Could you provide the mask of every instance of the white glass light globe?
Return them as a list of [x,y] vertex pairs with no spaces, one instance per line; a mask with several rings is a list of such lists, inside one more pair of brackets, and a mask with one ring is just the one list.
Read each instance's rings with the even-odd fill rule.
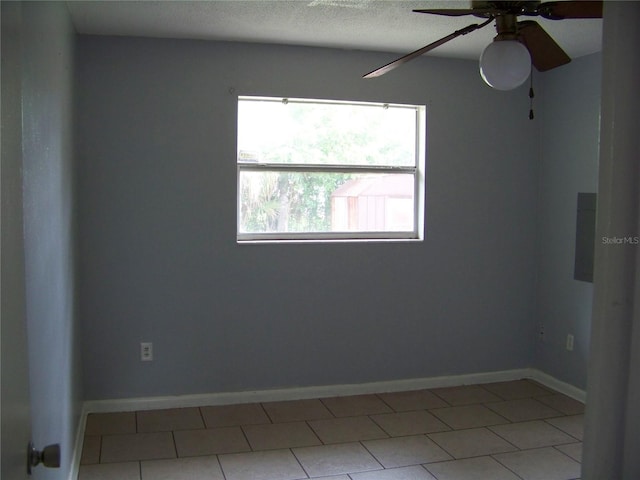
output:
[[513,40],[501,40],[493,42],[487,46],[481,55],[480,60],[480,73],[484,81],[493,88],[500,90],[512,90],[524,83],[530,74],[531,66],[531,60],[530,55],[526,47],[517,41]]

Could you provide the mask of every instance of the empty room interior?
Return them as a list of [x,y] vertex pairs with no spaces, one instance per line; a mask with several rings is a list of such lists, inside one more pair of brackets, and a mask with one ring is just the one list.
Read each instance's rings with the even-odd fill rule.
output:
[[[508,91],[492,88],[480,77],[477,58],[433,51],[375,79],[362,75],[448,33],[428,26],[439,17],[410,12],[417,8],[470,8],[471,2],[380,2],[370,0],[213,2],[2,2],[2,479],[24,479],[24,446],[59,445],[59,467],[46,469],[44,456],[34,460],[33,479],[346,480],[536,480],[611,480],[639,478],[639,385],[637,137],[628,126],[639,99],[630,92],[640,63],[629,47],[638,39],[639,2],[605,2],[603,19],[563,20],[588,24],[565,49],[580,51],[571,62],[543,72],[531,67],[524,83]],[[412,179],[410,208],[408,229],[385,235],[306,236],[244,231],[243,172],[285,171],[287,165],[263,165],[240,146],[240,102],[254,100],[286,108],[313,103],[380,107],[389,112],[409,106],[415,110],[414,168],[397,167]],[[400,38],[403,22],[423,23],[422,40],[405,50],[343,43],[340,29],[367,29],[367,22],[391,22]],[[346,166],[346,175],[379,176],[382,167]],[[268,137],[277,121],[266,116],[251,135]],[[278,29],[278,24],[303,24],[303,38]],[[189,19],[191,35],[170,29]],[[456,29],[483,19],[464,17]],[[298,164],[288,178],[309,168]],[[473,33],[448,43],[471,41]],[[318,165],[315,173],[338,166]]]

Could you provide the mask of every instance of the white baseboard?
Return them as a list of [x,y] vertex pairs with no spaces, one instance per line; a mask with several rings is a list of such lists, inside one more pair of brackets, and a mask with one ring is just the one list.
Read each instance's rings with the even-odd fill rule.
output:
[[397,380],[356,384],[331,385],[248,391],[168,396],[130,398],[88,401],[84,403],[84,414],[93,413],[117,412],[173,408],[180,408],[210,405],[223,405],[293,400],[376,393],[404,391],[507,381],[526,378],[534,380],[550,388],[583,402],[587,396],[584,391],[557,379],[536,369],[525,368],[519,369],[459,375]]
[[532,377],[531,369],[512,370],[459,375],[352,384],[300,387],[251,391],[227,392],[204,394],[131,398],[90,401],[85,402],[85,413],[123,412],[130,411],[190,407],[212,405],[223,405],[294,400],[377,393],[404,391],[505,381]]
[[581,402],[582,403],[586,403],[586,391],[578,388],[572,385],[562,381],[537,369],[531,369],[531,376],[525,377],[536,381],[549,388],[565,395]]
[[457,375],[353,384],[300,387],[278,389],[186,395],[84,401],[83,411],[77,435],[72,467],[69,480],[76,480],[79,468],[87,414],[94,413],[119,412],[145,410],[251,403],[294,400],[377,393],[394,392],[499,382],[523,379],[531,379],[547,387],[584,403],[586,399],[586,392],[536,369],[526,368],[510,370]]

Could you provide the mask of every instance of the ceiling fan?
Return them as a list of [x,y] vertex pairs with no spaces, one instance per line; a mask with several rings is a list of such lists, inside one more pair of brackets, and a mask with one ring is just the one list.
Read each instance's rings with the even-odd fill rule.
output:
[[373,71],[362,77],[371,78],[380,76],[437,47],[458,37],[482,28],[495,20],[497,35],[491,44],[485,48],[480,58],[480,72],[487,85],[500,90],[509,90],[518,87],[528,78],[532,65],[542,72],[561,66],[572,61],[567,54],[543,28],[540,24],[532,20],[518,20],[519,16],[530,17],[538,16],[551,20],[602,18],[602,1],[546,1],[472,1],[472,7],[459,9],[419,9],[412,12],[448,16],[461,16],[472,15],[486,20],[478,24],[471,24]]

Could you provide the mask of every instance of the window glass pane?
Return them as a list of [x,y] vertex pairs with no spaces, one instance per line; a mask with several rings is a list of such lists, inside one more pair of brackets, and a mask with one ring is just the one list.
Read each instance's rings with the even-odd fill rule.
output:
[[299,171],[239,170],[239,233],[274,233],[325,232],[388,232],[401,231],[408,232],[414,230],[414,195],[415,183],[413,174],[389,173],[356,173]]
[[416,166],[417,107],[372,104],[322,103],[294,101],[283,102],[270,99],[240,98],[238,104],[238,162],[265,163],[339,165]]

